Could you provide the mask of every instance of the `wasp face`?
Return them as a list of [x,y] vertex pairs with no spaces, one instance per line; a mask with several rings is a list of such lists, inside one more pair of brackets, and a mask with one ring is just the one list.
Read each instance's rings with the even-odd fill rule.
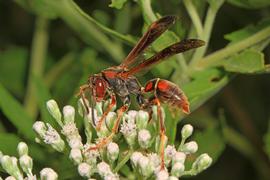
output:
[[92,95],[97,103],[98,102],[99,102],[103,100],[106,93],[107,85],[107,83],[105,79],[100,75],[94,75],[89,77],[88,83],[92,90]]

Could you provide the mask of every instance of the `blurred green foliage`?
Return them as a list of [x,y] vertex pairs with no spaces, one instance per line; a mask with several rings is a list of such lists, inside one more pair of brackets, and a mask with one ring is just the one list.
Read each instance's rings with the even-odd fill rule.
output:
[[[207,152],[214,158],[215,164],[208,171],[197,177],[199,179],[266,179],[270,177],[270,115],[269,111],[270,103],[268,96],[270,91],[269,68],[270,17],[269,0],[160,0],[156,1],[146,0],[123,0],[101,1],[69,0],[22,0],[8,1],[0,0],[0,107],[1,111],[0,136],[0,150],[14,155],[17,142],[23,140],[30,144],[30,152],[38,165],[53,167],[63,179],[76,179],[78,175],[70,162],[44,146],[36,144],[31,126],[34,121],[40,119],[53,124],[45,108],[45,101],[53,97],[62,105],[69,104],[76,105],[75,95],[79,86],[86,82],[89,75],[111,66],[119,64],[151,22],[166,14],[174,14],[180,17],[176,25],[157,40],[145,54],[148,56],[181,39],[188,38],[198,38],[207,41],[206,46],[190,52],[174,56],[170,60],[158,65],[145,75],[139,78],[143,84],[148,80],[154,77],[169,79],[181,86],[189,98],[191,105],[192,114],[185,118],[184,122],[190,122],[201,131],[194,135],[199,145],[200,153]],[[166,126],[168,131],[169,142],[177,144],[180,140],[177,132],[177,125],[184,117],[170,115],[169,109],[167,113]],[[221,91],[223,91],[214,98],[210,98]],[[233,80],[232,85],[227,84]],[[253,74],[259,75],[254,78]]]

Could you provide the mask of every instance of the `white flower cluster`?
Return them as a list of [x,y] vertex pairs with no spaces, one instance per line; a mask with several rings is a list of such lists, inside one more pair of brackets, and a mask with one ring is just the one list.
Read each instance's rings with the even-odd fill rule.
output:
[[[140,152],[136,151],[132,154],[131,158],[132,165],[134,169],[146,178],[151,177],[154,173],[156,179],[165,180],[170,180],[177,179],[185,175],[196,175],[210,166],[212,162],[212,160],[207,154],[203,154],[198,157],[192,165],[191,169],[187,171],[185,169],[185,163],[186,157],[192,153],[196,152],[198,148],[196,143],[187,143],[183,145],[180,145],[179,150],[184,146],[186,151],[177,150],[177,151],[175,147],[171,145],[167,145],[165,149],[165,168],[161,169],[160,163],[161,161],[160,156],[156,153],[148,153],[144,154]],[[190,126],[191,125],[186,125],[183,129]],[[168,169],[171,169],[169,173]]]
[[[33,164],[33,160],[32,159],[28,154],[28,147],[26,143],[22,142],[20,142],[17,147],[17,151],[19,155],[19,159],[13,156],[3,155],[3,154],[0,150],[0,162],[2,167],[10,176],[7,177],[6,180],[36,180],[38,179],[36,175],[32,173]],[[56,180],[58,177],[57,173],[52,169],[50,168],[45,168],[40,171],[40,179],[43,180]],[[2,179],[1,176],[0,179]]]
[[[186,139],[192,135],[193,129],[192,125],[185,125],[182,130],[182,140],[178,150],[172,145],[167,145],[167,138],[165,135],[164,159],[165,167],[161,166],[162,162],[160,149],[160,140],[157,119],[156,108],[154,107],[152,116],[153,120],[149,121],[149,114],[143,110],[137,111],[131,110],[124,114],[119,125],[120,132],[115,134],[112,130],[118,114],[112,111],[107,114],[103,123],[102,123],[99,132],[95,128],[102,116],[104,108],[108,107],[109,102],[102,103],[98,103],[93,111],[90,107],[87,111],[81,99],[77,102],[79,106],[78,111],[84,121],[84,125],[86,138],[85,142],[83,142],[75,123],[75,109],[71,106],[65,106],[63,109],[63,116],[57,104],[54,100],[47,101],[47,107],[50,113],[54,118],[60,127],[59,134],[50,124],[46,124],[40,121],[36,122],[33,127],[38,136],[38,142],[51,145],[56,150],[61,152],[69,150],[69,157],[77,167],[79,173],[82,177],[89,178],[99,175],[103,179],[120,179],[118,172],[123,170],[124,165],[127,169],[129,167],[124,164],[131,163],[135,174],[140,174],[144,179],[152,177],[156,177],[156,179],[176,179],[185,175],[195,175],[210,166],[212,160],[207,154],[203,154],[196,159],[190,170],[185,170],[185,161],[187,156],[196,152],[198,148],[197,142],[193,141],[185,143]],[[61,138],[62,134],[65,138]],[[169,173],[167,169],[171,169]]]

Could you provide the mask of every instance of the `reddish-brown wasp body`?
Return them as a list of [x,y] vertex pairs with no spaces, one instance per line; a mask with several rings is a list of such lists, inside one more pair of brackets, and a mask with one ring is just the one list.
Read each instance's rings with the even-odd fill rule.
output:
[[[146,83],[145,87],[142,87],[137,79],[134,75],[141,71],[149,68],[156,64],[161,62],[169,57],[178,53],[184,52],[204,45],[203,41],[196,39],[191,39],[183,40],[177,43],[173,44],[157,53],[148,59],[144,60],[139,58],[147,47],[172,25],[176,21],[176,16],[166,16],[151,24],[147,31],[128,55],[119,66],[115,66],[101,71],[101,73],[90,76],[86,85],[81,86],[79,95],[81,96],[86,107],[84,91],[89,90],[91,95],[92,107],[94,102],[99,102],[105,99],[109,95],[111,100],[111,104],[107,108],[102,116],[96,125],[97,132],[99,130],[105,118],[116,103],[116,97],[120,98],[123,104],[117,111],[118,115],[117,119],[112,130],[112,134],[99,143],[96,147],[89,149],[97,149],[107,144],[118,130],[121,118],[124,112],[127,111],[130,105],[130,94],[136,95],[138,104],[141,108],[149,111],[153,105],[157,105],[160,127],[160,150],[162,162],[162,169],[164,166],[164,147],[165,129],[161,111],[161,103],[165,103],[173,107],[181,109],[185,113],[189,113],[189,102],[181,89],[175,84],[169,81],[157,78],[149,81]],[[149,98],[145,98],[145,94],[151,94]],[[92,109],[92,116],[93,114],[93,106]]]

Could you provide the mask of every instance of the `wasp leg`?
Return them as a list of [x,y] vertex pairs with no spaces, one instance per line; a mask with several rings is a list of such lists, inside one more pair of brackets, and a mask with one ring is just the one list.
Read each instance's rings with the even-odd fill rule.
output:
[[82,101],[85,108],[87,114],[89,114],[89,107],[86,102],[86,99],[84,91],[89,88],[89,85],[86,84],[81,86],[80,87],[79,93],[75,96],[78,96],[82,98]]
[[117,120],[116,120],[112,129],[112,131],[110,135],[104,138],[95,146],[88,149],[87,151],[96,150],[102,148],[107,145],[111,141],[114,136],[118,131],[119,126],[124,113],[127,111],[130,105],[130,100],[129,96],[127,96],[124,101],[125,103],[117,112]]
[[166,134],[165,133],[165,129],[164,120],[161,108],[161,105],[159,99],[156,97],[157,98],[153,99],[154,104],[157,105],[157,111],[160,127],[160,148],[161,164],[161,170],[165,168],[164,158],[165,142],[165,138]]
[[100,131],[102,124],[108,114],[112,109],[116,103],[116,98],[114,93],[112,92],[110,92],[111,102],[105,111],[102,115],[102,116],[98,122],[97,127],[96,125],[96,130],[99,131]]

